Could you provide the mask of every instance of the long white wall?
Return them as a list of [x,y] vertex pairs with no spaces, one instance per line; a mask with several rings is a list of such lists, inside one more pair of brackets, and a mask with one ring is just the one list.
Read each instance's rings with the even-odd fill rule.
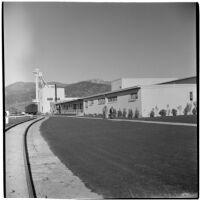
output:
[[112,91],[132,87],[140,85],[150,85],[166,82],[171,81],[177,79],[175,78],[119,78],[121,79],[117,79],[111,82],[111,87]]
[[[120,109],[122,112],[125,107],[126,110],[128,115],[128,110],[131,109],[132,109],[134,115],[137,108],[138,110],[141,115],[141,93],[139,89],[138,92],[138,99],[134,101],[130,101],[130,96],[131,92],[130,90],[130,94],[122,95],[118,95],[117,100],[116,102],[108,102],[108,101],[107,97],[105,103],[106,104],[98,105],[98,98],[94,99],[92,105],[90,105],[90,100],[86,100],[88,101],[88,108],[86,108],[86,103],[84,99],[84,113],[87,114],[102,114],[103,112],[103,107],[106,105],[108,109],[109,110],[112,106],[117,111]],[[114,94],[113,96],[115,96]]]
[[[167,109],[167,105],[169,105],[169,109],[171,110],[174,109],[172,108],[177,109],[178,105],[182,107],[181,114],[183,114],[183,111],[187,103],[193,103],[193,102],[197,100],[196,93],[196,84],[173,84],[169,85],[160,85],[144,86],[141,88],[141,92],[142,112],[142,116],[145,117],[149,117],[152,109],[157,107],[158,109],[158,114],[160,109]],[[192,92],[193,96],[193,101],[191,102],[190,99],[190,92]],[[172,115],[171,112],[172,111],[170,111],[170,115]]]

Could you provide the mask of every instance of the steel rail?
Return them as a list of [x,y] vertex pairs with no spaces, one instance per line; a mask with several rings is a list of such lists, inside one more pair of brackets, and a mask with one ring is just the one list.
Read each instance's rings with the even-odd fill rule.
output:
[[[27,141],[27,134],[31,126],[37,122],[45,118],[46,117],[42,117],[38,119],[36,119],[30,124],[28,126],[25,130],[24,132],[23,139],[23,154],[24,160],[25,172],[27,185],[29,197],[32,198],[37,198],[36,193],[32,176],[31,168],[29,158],[28,148]],[[16,126],[29,121],[34,120],[35,119],[34,118],[24,121],[18,123],[10,126],[5,129],[5,132]],[[4,195],[5,199],[6,197],[6,192]],[[5,185],[4,186],[5,188]]]
[[35,189],[32,175],[30,162],[29,157],[27,141],[27,134],[29,130],[30,127],[37,122],[45,118],[46,117],[41,117],[43,118],[40,118],[31,123],[26,129],[24,135],[24,159],[25,169],[27,185],[28,189],[29,197],[32,198],[37,198],[36,192]]
[[[4,174],[4,198],[6,198],[6,165],[5,167],[6,163],[5,165],[6,161],[5,147],[6,139],[4,134],[3,150],[4,152],[3,156],[4,164],[3,168]],[[9,130],[17,126],[18,125],[22,124],[29,121],[36,119],[37,118],[30,118],[30,119],[16,123],[7,127],[6,128],[4,124],[4,128],[3,133],[5,133]]]
[[32,120],[36,119],[38,118],[31,118],[29,119],[28,119],[24,121],[19,122],[15,124],[11,125],[7,127],[5,127],[4,132],[5,132],[16,126],[21,124]]

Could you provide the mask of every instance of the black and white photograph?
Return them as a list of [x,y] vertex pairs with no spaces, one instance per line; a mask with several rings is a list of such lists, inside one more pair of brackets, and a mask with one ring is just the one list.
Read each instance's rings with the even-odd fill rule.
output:
[[199,77],[198,73],[199,13],[199,4],[195,2],[48,2],[33,1],[20,2],[3,1],[2,6],[2,46],[3,118],[3,158],[4,198],[35,198],[91,200],[114,199],[148,199],[152,198],[167,199],[199,199],[199,141],[198,130],[199,126],[198,91],[198,85]]

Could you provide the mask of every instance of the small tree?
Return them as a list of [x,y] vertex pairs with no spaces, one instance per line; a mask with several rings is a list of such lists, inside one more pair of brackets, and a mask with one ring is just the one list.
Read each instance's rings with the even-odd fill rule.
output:
[[171,112],[173,116],[177,116],[177,110],[173,108]]
[[197,110],[195,106],[192,111],[193,115],[197,115]]
[[125,108],[123,110],[122,116],[123,114],[123,118],[126,118],[127,112]]
[[33,115],[37,114],[38,110],[38,108],[36,104],[30,104],[25,107],[25,112],[29,114],[35,114]]
[[135,118],[139,118],[139,111],[136,107],[135,114]]
[[194,108],[192,110],[193,115],[196,115],[197,113],[197,105],[196,101],[193,102]]
[[119,109],[117,113],[117,114],[119,118],[122,117],[122,111]]
[[185,108],[184,109],[184,115],[188,115],[191,111],[192,108],[192,104],[187,103]]
[[112,117],[115,118],[116,118],[117,113],[116,109],[113,109]]
[[106,117],[107,119],[108,110],[107,106],[104,106],[102,112],[104,120]]
[[197,104],[195,100],[193,103],[193,104],[195,108],[197,108]]
[[131,119],[133,118],[133,113],[132,109],[129,109],[128,112],[128,118]]
[[166,116],[166,111],[167,110],[163,109],[159,111],[159,115],[163,116],[162,117]]
[[150,117],[153,118],[155,115],[154,109],[152,109],[150,113]]

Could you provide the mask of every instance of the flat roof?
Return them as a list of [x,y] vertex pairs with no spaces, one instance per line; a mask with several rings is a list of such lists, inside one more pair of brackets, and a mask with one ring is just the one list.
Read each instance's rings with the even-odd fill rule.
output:
[[[78,99],[74,99],[74,100],[59,102],[55,104],[60,104],[70,102],[68,103],[82,100],[86,100],[94,97],[103,96],[111,94],[113,94],[126,91],[136,89],[140,89],[141,87],[156,86],[158,87],[165,83],[166,85],[173,85],[175,84],[166,84],[169,83],[172,81],[168,82],[165,82],[157,84],[147,85],[149,86],[145,85],[139,85],[130,87],[117,90],[113,91],[106,92],[102,93],[95,94],[90,96],[85,97],[81,97]],[[183,80],[185,79],[196,78],[196,76],[192,76],[194,77],[183,78],[174,80],[171,82],[175,81]],[[184,84],[183,82],[182,84]],[[179,85],[181,85],[180,83]],[[187,85],[186,83],[185,85]]]
[[55,103],[57,104],[68,103],[77,101],[91,98],[101,96],[112,94],[125,91],[134,89],[138,89],[142,86],[133,86],[135,87],[131,87],[118,90],[112,91],[101,93],[100,93],[93,95],[85,97],[80,97],[82,98],[67,101],[67,100],[60,102]]

